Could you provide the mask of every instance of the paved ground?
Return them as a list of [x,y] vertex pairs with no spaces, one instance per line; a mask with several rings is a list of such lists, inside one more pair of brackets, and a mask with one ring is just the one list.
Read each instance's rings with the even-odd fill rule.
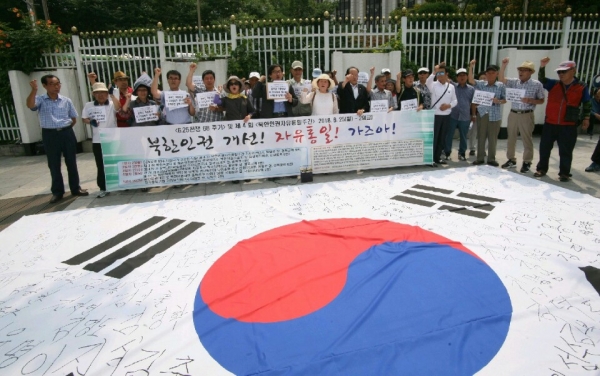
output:
[[[82,187],[90,191],[90,197],[72,197],[67,193],[62,201],[56,204],[50,204],[50,177],[45,156],[19,157],[0,157],[0,231],[25,215],[50,212],[154,201],[201,196],[230,192],[270,188],[278,186],[302,184],[295,179],[287,178],[273,182],[267,181],[257,184],[233,184],[229,182],[192,185],[175,188],[154,188],[147,192],[136,190],[114,192],[103,198],[95,198],[98,191],[95,181],[96,169],[93,154],[89,153],[78,154],[78,166]],[[598,139],[598,134],[591,140],[586,135],[580,135],[575,149],[572,169],[573,179],[566,184],[558,181],[558,149],[554,148],[550,164],[550,169],[543,181],[596,197],[600,198],[600,173],[587,173],[583,170],[591,163],[590,158]],[[377,176],[412,173],[422,171],[431,171],[432,167],[424,166],[367,170],[360,174],[349,172],[319,175],[315,175],[313,184]],[[469,167],[466,162],[457,161],[456,150],[458,142],[456,139],[451,160],[443,169]],[[497,160],[501,164],[505,162],[506,140],[498,140]],[[534,136],[534,143],[536,147],[533,168],[537,162],[539,138]],[[522,146],[519,141],[517,145],[517,158],[522,155]],[[518,169],[509,169],[513,173],[518,173],[522,161],[518,160]],[[63,175],[66,179],[67,175],[63,163]],[[526,176],[533,178],[533,172],[528,172]],[[469,162],[473,161],[475,157],[470,157]],[[64,185],[68,187],[67,180]]]

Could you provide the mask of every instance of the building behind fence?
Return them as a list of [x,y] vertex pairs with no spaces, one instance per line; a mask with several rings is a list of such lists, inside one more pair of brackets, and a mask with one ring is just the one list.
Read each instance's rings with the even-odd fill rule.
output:
[[[135,79],[144,71],[152,75],[153,69],[169,61],[194,61],[198,59],[230,58],[232,51],[242,44],[259,63],[254,69],[266,74],[267,66],[274,62],[288,68],[293,60],[301,60],[308,69],[319,67],[325,70],[331,69],[330,57],[334,51],[351,52],[382,51],[391,50],[401,42],[405,51],[405,58],[419,66],[432,67],[441,61],[452,67],[466,67],[471,59],[476,58],[479,70],[490,63],[497,63],[498,50],[506,48],[516,48],[528,50],[548,50],[565,47],[570,49],[570,59],[578,62],[578,76],[590,85],[593,76],[600,72],[600,22],[598,18],[585,15],[529,15],[525,18],[514,15],[443,15],[415,16],[411,15],[378,19],[352,19],[330,18],[305,20],[235,21],[234,16],[230,25],[212,26],[200,29],[189,27],[166,29],[145,29],[125,31],[107,31],[78,34],[74,33],[71,44],[58,53],[46,54],[39,65],[39,69],[76,68],[83,102],[90,101],[90,90],[86,77],[87,72],[95,71],[103,82],[110,82],[114,71],[122,70]],[[0,134],[3,140],[18,139],[18,125],[13,120],[14,106],[4,103],[0,109]],[[401,67],[389,67],[395,72]]]

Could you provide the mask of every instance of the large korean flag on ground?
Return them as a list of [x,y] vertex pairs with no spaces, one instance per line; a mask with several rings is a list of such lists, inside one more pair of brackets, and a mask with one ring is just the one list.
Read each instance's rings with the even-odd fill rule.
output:
[[600,298],[597,292],[600,242],[600,200],[497,169],[483,167],[287,187],[167,201],[90,209],[25,217],[0,233],[0,374],[7,375],[518,375],[597,375],[600,358]]

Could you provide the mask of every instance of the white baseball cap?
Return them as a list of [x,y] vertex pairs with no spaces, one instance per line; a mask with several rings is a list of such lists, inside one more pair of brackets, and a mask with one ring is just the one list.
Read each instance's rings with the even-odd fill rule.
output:
[[387,73],[391,73],[391,70],[388,68],[383,68],[381,71],[382,74]]
[[418,69],[417,73],[425,72],[429,73],[430,72],[428,68],[424,67],[422,67]]
[[249,78],[259,78],[260,80],[260,74],[257,72],[252,72],[249,74]]
[[467,74],[467,70],[465,68],[461,68],[457,70],[456,73],[457,75],[462,73]]

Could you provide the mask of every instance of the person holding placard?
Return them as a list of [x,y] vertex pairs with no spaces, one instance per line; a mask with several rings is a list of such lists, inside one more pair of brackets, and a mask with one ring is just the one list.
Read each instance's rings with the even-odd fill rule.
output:
[[422,100],[423,109],[427,110],[431,109],[431,94],[428,87],[426,83],[430,73],[429,69],[425,67],[420,67],[417,72],[418,82],[414,85],[420,92]]
[[410,69],[408,69],[403,72],[397,74],[396,86],[396,90],[399,94],[397,96],[397,103],[396,108],[400,110],[414,110],[419,111],[423,109],[422,99],[420,90],[414,86],[414,72]]
[[162,91],[158,89],[158,83],[161,73],[161,68],[155,68],[155,74],[152,81],[151,88],[151,92],[154,98],[160,98],[160,102],[164,107],[165,120],[167,124],[186,124],[191,123],[191,117],[195,115],[195,109],[190,95],[185,91],[179,89],[181,81],[181,76],[180,72],[173,70],[167,72],[167,78],[169,90]]
[[517,68],[518,72],[518,78],[505,78],[505,72],[506,68],[509,63],[509,57],[503,59],[499,74],[499,80],[506,85],[506,90],[507,100],[511,102],[511,111],[508,116],[507,131],[508,135],[507,144],[507,162],[500,167],[505,168],[515,168],[517,165],[517,159],[515,155],[515,151],[518,133],[520,134],[524,149],[523,154],[523,162],[520,172],[523,173],[529,172],[533,157],[533,144],[532,135],[535,125],[534,112],[536,105],[545,103],[545,93],[541,82],[530,77],[535,71],[535,65],[529,61],[525,61]]
[[[300,98],[303,89],[312,90],[312,84],[310,80],[303,80],[303,66],[302,62],[298,61],[294,61],[291,66],[291,71],[293,78],[286,81],[293,89],[296,97]],[[310,116],[312,111],[311,106],[307,104],[300,103],[292,108],[292,112],[293,116]]]
[[497,81],[499,67],[495,65],[489,65],[486,69],[486,80],[474,80],[474,67],[477,60],[472,60],[469,65],[468,80],[470,84],[474,86],[475,90],[473,99],[473,103],[478,104],[476,120],[478,140],[477,156],[472,165],[480,165],[485,163],[485,145],[487,140],[488,145],[487,156],[487,164],[498,168],[499,164],[496,160],[496,147],[502,119],[502,114],[500,104],[506,103],[506,97],[504,84]]
[[458,159],[461,161],[466,161],[467,138],[467,134],[471,120],[472,114],[475,115],[475,110],[471,111],[471,104],[475,90],[472,86],[467,84],[467,69],[461,68],[456,71],[457,77],[457,82],[452,84],[454,85],[457,99],[457,105],[452,110],[450,116],[449,128],[446,136],[445,147],[445,153],[446,161],[450,159],[454,134],[457,127],[459,131],[459,142]]
[[[434,74],[428,77],[426,83],[431,95],[432,107],[435,111],[434,124],[433,159],[432,167],[436,167],[441,164],[448,164],[441,157],[443,151],[450,119],[451,109],[455,107],[458,103],[453,85],[449,83],[447,72],[447,68],[443,62],[435,66]],[[435,77],[438,81],[433,81]]]
[[[386,82],[386,78],[384,74],[374,75],[375,68],[373,66],[370,70],[370,77],[366,87],[368,93],[371,101],[370,106],[371,112],[389,112],[397,108],[397,104],[394,100],[391,92],[385,89]],[[373,78],[375,81],[375,86],[373,89]]]
[[106,190],[106,184],[99,128],[113,128],[117,127],[117,122],[116,115],[120,108],[120,103],[114,96],[110,95],[108,89],[105,84],[101,82],[97,82],[92,86],[94,101],[86,103],[82,112],[82,119],[84,123],[92,125],[92,132],[93,152],[95,159],[97,170],[97,184],[100,190],[97,198],[102,198],[109,194]]
[[339,101],[338,103],[339,107],[339,113],[343,114],[346,113],[356,113],[359,117],[365,112],[369,112],[370,108],[369,103],[369,94],[365,86],[358,83],[359,70],[355,67],[349,67],[344,78],[344,81],[338,84],[337,93]]
[[[467,136],[469,140],[469,150],[470,148],[469,156],[476,156],[477,136],[476,116],[477,110],[477,104],[471,103],[471,121],[469,130]],[[478,72],[477,76],[479,80],[485,80],[486,78],[485,72]]]
[[245,124],[251,119],[254,112],[254,109],[248,97],[242,92],[243,84],[242,80],[235,76],[231,76],[223,87],[223,89],[226,95],[222,97],[216,93],[213,99],[218,111],[225,111],[224,121],[243,120]]
[[194,95],[196,102],[196,108],[194,118],[195,122],[205,123],[208,122],[223,121],[223,113],[216,110],[216,106],[210,106],[213,102],[214,95],[220,92],[220,90],[214,87],[216,79],[214,71],[210,70],[203,71],[202,78],[203,87],[197,86],[194,82],[194,74],[197,68],[197,63],[190,63],[189,70],[186,80],[186,86],[191,94]]
[[[133,127],[138,126],[157,126],[160,115],[157,104],[151,97],[150,93],[151,89],[151,78],[145,73],[136,80],[134,86],[133,93],[126,94],[126,100],[121,109],[117,114],[128,120],[128,124]],[[136,96],[135,100],[131,100],[132,95]]]
[[560,158],[559,167],[559,181],[568,182],[571,176],[570,172],[574,149],[577,139],[577,127],[580,120],[582,124],[582,129],[586,130],[589,124],[591,105],[591,98],[586,85],[575,77],[577,64],[573,61],[562,62],[555,71],[558,75],[558,80],[546,78],[545,67],[551,58],[546,57],[540,60],[540,70],[538,76],[544,87],[548,92],[548,103],[546,107],[546,116],[542,131],[539,150],[540,159],[536,167],[535,177],[542,177],[547,174],[551,152],[555,141],[558,145]]
[[252,95],[256,100],[260,100],[261,106],[259,116],[262,118],[272,118],[289,117],[293,116],[292,108],[298,105],[299,102],[292,87],[283,80],[284,71],[281,65],[277,64],[273,64],[266,70],[271,81],[266,84],[259,80],[254,87],[252,91]]
[[[125,73],[121,71],[114,72],[113,81],[113,86],[109,87],[109,94],[115,97],[120,103],[121,107],[124,105],[127,98],[127,94],[133,93],[133,89],[129,85],[129,77]],[[125,115],[121,113],[117,113],[117,127],[129,127],[128,119]],[[97,82],[97,76],[95,72],[91,72],[87,75],[91,86]]]
[[313,116],[338,114],[339,110],[336,95],[329,90],[336,85],[335,84],[328,74],[322,74],[312,81],[312,91],[310,92],[305,88],[301,93],[300,102],[308,105],[312,107],[311,114]]
[[37,95],[38,86],[36,80],[30,81],[31,92],[26,100],[27,107],[33,111],[37,111],[42,131],[42,140],[51,176],[52,183],[51,187],[52,197],[49,203],[56,203],[62,199],[65,191],[61,168],[61,158],[63,154],[68,173],[69,187],[73,196],[88,196],[88,192],[80,187],[80,183],[76,160],[77,146],[77,140],[73,129],[78,115],[71,100],[64,96],[60,95],[61,83],[57,76],[51,75],[44,75],[41,79],[42,85],[46,91],[46,95]]

